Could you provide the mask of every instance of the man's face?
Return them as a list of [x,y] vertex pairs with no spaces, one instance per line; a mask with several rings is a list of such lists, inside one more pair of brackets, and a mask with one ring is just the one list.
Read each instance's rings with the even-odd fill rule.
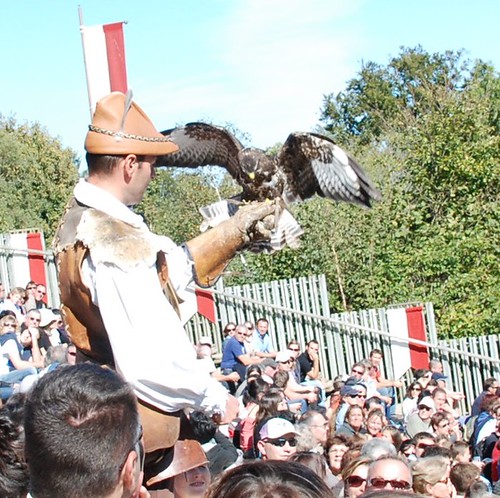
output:
[[293,367],[294,361],[292,358],[287,359],[289,360],[278,362],[278,369],[281,371],[289,372],[291,371]]
[[300,352],[300,348],[298,344],[293,343],[288,346],[288,351],[290,351],[296,359],[299,356]]
[[46,294],[46,287],[43,285],[38,285],[35,292],[35,299],[38,301],[42,301],[44,298]]
[[256,326],[258,331],[261,335],[265,335],[267,333],[268,329],[268,322],[263,320],[260,320],[257,324]]
[[410,490],[412,483],[412,477],[411,472],[407,465],[402,461],[389,459],[385,459],[374,462],[368,469],[367,489],[394,490]]
[[419,458],[420,458],[427,447],[436,445],[435,444],[435,442],[430,438],[421,438],[423,439],[419,439],[416,443],[415,450],[415,455]]
[[39,312],[35,311],[31,311],[26,315],[25,322],[26,326],[31,327],[38,327],[40,323],[41,319],[41,316]]
[[318,355],[319,349],[319,345],[315,343],[310,343],[306,348],[308,356],[311,358],[312,358]]
[[366,396],[366,390],[362,388],[358,389],[357,390],[357,394],[353,394],[349,396],[346,396],[345,399],[348,404],[352,406],[356,405],[362,407],[363,407],[365,402]]
[[495,395],[498,388],[498,383],[496,380],[488,389],[489,392]]
[[374,353],[370,356],[370,360],[373,366],[378,367],[379,367],[382,361],[382,355],[378,353]]
[[358,365],[354,365],[351,370],[350,376],[357,378],[355,379],[361,380],[365,372],[363,368],[362,367]]
[[258,443],[258,447],[262,456],[262,460],[278,460],[285,461],[292,455],[296,453],[296,445],[297,441],[294,433],[284,434],[281,438],[260,440]]
[[235,337],[237,341],[243,344],[246,338],[247,329],[243,326],[236,327],[234,338]]
[[433,412],[432,408],[430,408],[424,405],[418,405],[418,416],[424,421],[429,421],[432,416]]
[[446,403],[446,396],[444,393],[438,392],[433,397],[434,402],[437,410],[441,407]]
[[439,373],[443,373],[443,366],[441,362],[437,362],[433,364],[433,368],[431,370],[432,372]]
[[317,442],[323,446],[326,444],[328,433],[328,420],[320,414],[315,414],[312,418],[310,425],[309,425],[311,433]]

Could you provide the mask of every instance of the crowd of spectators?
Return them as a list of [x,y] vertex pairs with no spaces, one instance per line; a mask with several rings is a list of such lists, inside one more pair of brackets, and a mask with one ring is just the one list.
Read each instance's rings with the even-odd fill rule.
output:
[[[94,491],[55,493],[54,483],[64,490],[76,467],[67,467],[55,453],[58,444],[68,456],[75,446],[97,454],[95,437],[85,442],[71,430],[85,418],[85,409],[106,411],[119,384],[120,402],[130,405],[131,389],[114,373],[104,381],[97,366],[74,366],[76,353],[58,311],[38,303],[34,293],[30,310],[23,305],[39,287],[31,281],[26,288],[13,289],[0,305],[0,341],[1,351],[0,390],[4,406],[0,411],[0,497],[26,497],[63,496],[208,497],[265,496],[357,497],[387,494],[418,494],[439,498],[492,496],[499,489],[500,425],[500,391],[497,378],[484,379],[483,390],[475,400],[466,400],[470,412],[461,414],[457,408],[464,395],[451,389],[440,362],[432,359],[428,369],[414,371],[411,382],[383,378],[383,352],[374,348],[366,358],[359,358],[345,374],[331,380],[322,377],[318,342],[313,340],[302,346],[298,340],[290,340],[287,349],[278,351],[272,346],[267,319],[225,324],[221,365],[214,363],[212,339],[202,336],[193,349],[208,372],[238,398],[240,408],[237,418],[227,425],[219,425],[201,410],[187,412],[191,431],[190,439],[177,441],[169,471],[161,475],[163,482],[149,481],[143,472],[144,456],[137,427],[137,414],[131,407],[127,424],[112,420],[117,411],[102,417],[108,425],[92,432],[103,440],[111,436],[110,424],[120,424],[112,430],[127,433],[119,445],[117,434],[104,450],[114,454],[111,444],[118,445],[117,459],[120,479],[104,478],[104,469],[94,470],[90,464],[83,472],[89,475]],[[65,400],[53,409],[71,410],[71,395],[77,403],[99,399],[91,408],[79,407],[81,420],[73,421],[70,431],[58,415],[44,412],[43,407],[59,396]],[[57,423],[61,434],[52,440],[52,431],[46,440],[44,430]],[[31,415],[23,428],[23,413],[27,410]],[[98,393],[93,379],[104,382]],[[82,487],[86,477],[79,476]]]

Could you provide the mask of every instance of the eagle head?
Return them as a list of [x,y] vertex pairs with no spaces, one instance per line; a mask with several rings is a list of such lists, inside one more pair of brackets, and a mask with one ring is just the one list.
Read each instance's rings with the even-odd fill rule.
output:
[[269,179],[275,172],[276,168],[272,159],[266,156],[263,151],[255,148],[246,148],[241,151],[239,155],[239,160],[241,169],[243,176],[248,178],[253,181],[256,180],[260,182]]

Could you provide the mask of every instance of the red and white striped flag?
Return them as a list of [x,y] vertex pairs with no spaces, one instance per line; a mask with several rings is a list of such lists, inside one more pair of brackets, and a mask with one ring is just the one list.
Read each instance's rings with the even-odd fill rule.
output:
[[89,102],[92,116],[95,109],[96,102],[106,95],[113,91],[119,91],[124,93],[128,90],[123,26],[124,22],[92,26],[80,26],[82,38]]

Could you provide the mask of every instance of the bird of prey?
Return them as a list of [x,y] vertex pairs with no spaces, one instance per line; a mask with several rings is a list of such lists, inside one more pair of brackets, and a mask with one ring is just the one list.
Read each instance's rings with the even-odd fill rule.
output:
[[[237,200],[246,202],[270,200],[277,200],[282,207],[279,222],[282,228],[278,228],[271,242],[271,250],[278,250],[285,246],[297,247],[299,238],[303,231],[286,207],[292,203],[304,200],[317,195],[337,201],[342,201],[369,207],[372,201],[380,199],[380,194],[359,165],[329,137],[317,133],[297,132],[291,133],[275,157],[268,156],[262,150],[250,147],[246,148],[227,130],[221,127],[199,122],[195,122],[161,132],[179,146],[179,151],[158,158],[156,165],[194,168],[206,165],[216,165],[224,167],[243,189]],[[223,201],[199,210],[210,225],[210,218],[219,218],[222,208],[225,216],[234,214],[234,202]]]

